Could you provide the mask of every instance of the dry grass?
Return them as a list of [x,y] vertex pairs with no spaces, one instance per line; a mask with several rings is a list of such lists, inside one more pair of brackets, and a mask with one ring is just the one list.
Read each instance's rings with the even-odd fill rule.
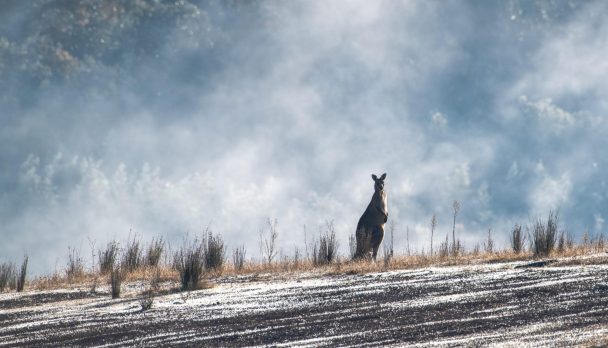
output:
[[[538,260],[531,251],[525,250],[517,253],[510,249],[491,252],[477,251],[462,252],[456,256],[447,257],[437,254],[432,256],[427,254],[400,255],[396,254],[387,262],[370,262],[366,260],[359,260],[355,261],[338,257],[332,264],[321,265],[315,264],[314,260],[306,258],[296,260],[285,257],[278,261],[269,263],[265,260],[259,261],[245,261],[240,265],[235,266],[232,262],[226,263],[221,270],[204,270],[198,289],[208,288],[214,286],[208,280],[225,276],[259,276],[263,274],[290,274],[306,272],[331,275],[348,274],[361,274],[394,270],[414,269],[430,267],[442,267],[533,260]],[[546,257],[555,258],[579,257],[586,255],[598,255],[597,257],[589,258],[560,260],[554,265],[559,266],[608,263],[608,253],[603,254],[606,249],[599,249],[596,243],[588,243],[565,248],[561,252],[556,249]],[[37,278],[29,282],[29,286],[35,289],[42,290],[64,288],[73,288],[85,285],[94,285],[102,275],[98,272],[92,273],[83,273],[76,277],[68,278],[64,272],[57,272],[51,275]],[[161,265],[157,268],[142,266],[124,275],[124,282],[136,281],[149,278],[150,274],[157,272],[158,282],[180,283],[180,274],[172,265]]]
[[[84,273],[77,278],[69,279],[60,272],[56,272],[50,275],[38,277],[28,283],[29,286],[37,290],[48,290],[64,288],[79,288],[85,285],[91,285],[91,289],[95,283],[100,283],[100,279],[104,279],[110,274],[108,273],[92,272]],[[141,267],[136,270],[125,274],[123,281],[128,282],[135,281],[147,278],[153,271],[151,267]],[[159,278],[161,282],[175,282],[179,280],[179,275],[176,270],[168,266],[159,267]]]
[[545,257],[552,253],[558,241],[558,223],[559,219],[557,213],[550,212],[546,220],[538,218],[532,223],[530,238],[530,246],[535,256]]
[[84,262],[78,251],[74,248],[68,246],[68,262],[66,266],[66,273],[68,281],[76,282],[76,280],[84,276],[85,274]]
[[145,264],[148,266],[154,267],[158,266],[165,248],[165,242],[161,236],[152,240],[149,245],[146,252],[145,260]]
[[17,292],[20,292],[24,290],[25,283],[26,279],[27,270],[28,258],[29,257],[25,256],[21,266],[20,269],[18,276],[16,278],[16,288]]
[[0,264],[0,292],[3,292],[7,288],[11,289],[14,284],[15,271],[15,267],[13,263],[8,262]]
[[54,274],[38,277],[34,279],[29,283],[29,287],[38,290],[50,290],[64,288],[71,288],[75,287],[91,282],[94,278],[92,274],[83,274],[76,278],[72,278],[68,279],[68,277],[59,272],[52,273]]
[[103,274],[109,273],[113,269],[116,262],[119,250],[118,242],[114,241],[110,241],[106,246],[105,250],[98,250],[99,258],[99,264],[100,272]]

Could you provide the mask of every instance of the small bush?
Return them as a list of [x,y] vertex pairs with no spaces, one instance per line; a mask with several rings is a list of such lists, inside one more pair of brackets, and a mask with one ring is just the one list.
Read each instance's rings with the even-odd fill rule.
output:
[[553,250],[556,244],[558,231],[558,216],[556,213],[550,212],[545,222],[540,218],[535,221],[532,226],[531,239],[531,249],[535,257],[539,257],[548,256]]
[[141,266],[142,262],[142,253],[141,246],[139,241],[135,236],[128,244],[124,254],[122,262],[122,266],[126,272],[131,272],[137,269]]
[[11,287],[11,283],[14,282],[15,274],[15,267],[13,263],[9,262],[5,262],[5,263],[0,264],[0,292],[4,291],[6,287]]
[[153,239],[149,246],[148,246],[145,259],[147,266],[153,267],[157,267],[161,258],[164,248],[165,243],[162,237],[157,239]]
[[156,268],[150,280],[150,284],[149,289],[143,292],[139,300],[139,303],[142,311],[148,310],[152,308],[155,298],[160,286],[160,269]]
[[233,264],[235,268],[237,271],[243,269],[245,261],[246,253],[246,249],[244,245],[240,246],[233,250]]
[[335,230],[332,222],[327,222],[326,226],[326,230],[320,235],[318,245],[316,242],[313,247],[313,261],[314,265],[326,265],[332,263],[336,259],[337,253],[338,244],[335,233]]
[[115,241],[111,241],[106,246],[105,250],[99,250],[99,261],[100,273],[105,274],[112,271],[114,267],[117,258],[118,252],[118,243]]
[[522,232],[522,228],[520,224],[516,224],[513,229],[511,233],[511,239],[510,237],[511,245],[512,249],[515,254],[519,254],[523,251],[525,240],[524,242],[525,237]]
[[28,262],[28,258],[29,257],[25,256],[21,266],[19,274],[17,278],[16,286],[17,292],[19,292],[23,291],[25,284],[27,269]]
[[142,295],[139,300],[139,303],[142,311],[145,311],[151,309],[153,305],[155,299],[155,295],[153,291],[151,290],[147,290],[142,293]]
[[221,235],[215,235],[209,231],[206,239],[203,240],[204,250],[204,265],[207,270],[216,270],[221,271],[225,260],[225,252],[224,243]]
[[118,298],[120,297],[122,281],[124,277],[124,273],[122,267],[118,266],[112,269],[110,273],[110,277],[111,293],[113,299]]
[[76,279],[81,278],[84,274],[84,265],[83,261],[78,252],[75,248],[68,247],[68,261],[66,271],[67,276],[69,283]]
[[196,240],[190,245],[184,246],[175,254],[174,265],[180,276],[181,290],[184,291],[195,290],[199,287],[200,281],[203,275],[205,261],[203,244]]

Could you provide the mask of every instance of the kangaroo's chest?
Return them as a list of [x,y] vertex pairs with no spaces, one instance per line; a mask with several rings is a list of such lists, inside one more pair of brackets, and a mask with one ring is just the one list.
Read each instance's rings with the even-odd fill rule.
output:
[[382,192],[381,195],[381,199],[383,210],[386,214],[387,210],[387,196],[386,192]]
[[372,197],[372,199],[369,204],[366,211],[376,213],[377,213],[379,209],[382,213],[386,214],[387,212],[387,196],[385,192],[376,192]]

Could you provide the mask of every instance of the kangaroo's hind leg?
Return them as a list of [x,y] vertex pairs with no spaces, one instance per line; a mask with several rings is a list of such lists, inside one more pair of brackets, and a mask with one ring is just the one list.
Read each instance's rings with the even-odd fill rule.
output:
[[370,256],[371,246],[372,232],[370,228],[363,226],[359,226],[356,232],[356,241],[357,245],[356,246],[355,259],[369,258]]
[[374,261],[376,261],[378,249],[383,239],[384,235],[384,229],[383,225],[378,225],[373,228],[371,238],[371,246],[373,250],[373,253],[372,257]]

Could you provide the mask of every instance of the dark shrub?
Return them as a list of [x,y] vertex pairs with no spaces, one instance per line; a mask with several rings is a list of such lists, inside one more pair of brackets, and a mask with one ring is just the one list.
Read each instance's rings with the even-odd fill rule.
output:
[[523,250],[524,244],[524,240],[525,238],[522,232],[522,227],[518,224],[516,224],[513,229],[511,233],[511,239],[510,237],[511,245],[512,249],[515,254],[520,254]]
[[106,246],[105,250],[99,250],[99,260],[100,272],[103,274],[110,272],[113,270],[117,258],[118,252],[118,243],[115,241],[111,241]]
[[20,270],[19,274],[17,278],[17,285],[16,283],[17,292],[19,292],[23,291],[25,284],[27,270],[28,258],[29,257],[25,256],[22,264]]
[[147,290],[142,293],[142,294],[139,300],[139,303],[142,311],[145,311],[151,309],[153,305],[155,299],[155,295],[153,291],[151,290]]
[[224,243],[221,235],[215,235],[209,231],[207,235],[203,241],[204,247],[204,265],[207,270],[217,270],[221,271],[225,260],[225,252]]
[[550,212],[545,222],[539,218],[532,224],[531,239],[531,249],[534,255],[538,257],[548,256],[552,252],[555,247],[558,231],[558,213]]
[[321,234],[319,238],[319,242],[313,245],[313,261],[314,265],[326,265],[331,263],[336,260],[338,244],[335,233],[335,230],[332,222],[327,222],[326,226],[326,230]]
[[205,259],[204,256],[204,250],[203,243],[196,240],[190,245],[184,246],[175,254],[174,265],[180,276],[181,289],[182,291],[195,290],[199,287],[200,281],[203,275]]
[[122,266],[126,272],[131,272],[135,270],[141,266],[142,260],[142,254],[141,245],[139,241],[135,236],[128,244],[124,254],[122,262]]
[[162,237],[157,239],[153,239],[148,248],[146,254],[146,264],[149,266],[154,267],[158,266],[160,260],[164,249],[164,241]]
[[0,292],[3,292],[6,287],[11,287],[11,283],[14,282],[15,274],[15,268],[14,264],[9,262],[5,262],[5,263],[0,264]]

